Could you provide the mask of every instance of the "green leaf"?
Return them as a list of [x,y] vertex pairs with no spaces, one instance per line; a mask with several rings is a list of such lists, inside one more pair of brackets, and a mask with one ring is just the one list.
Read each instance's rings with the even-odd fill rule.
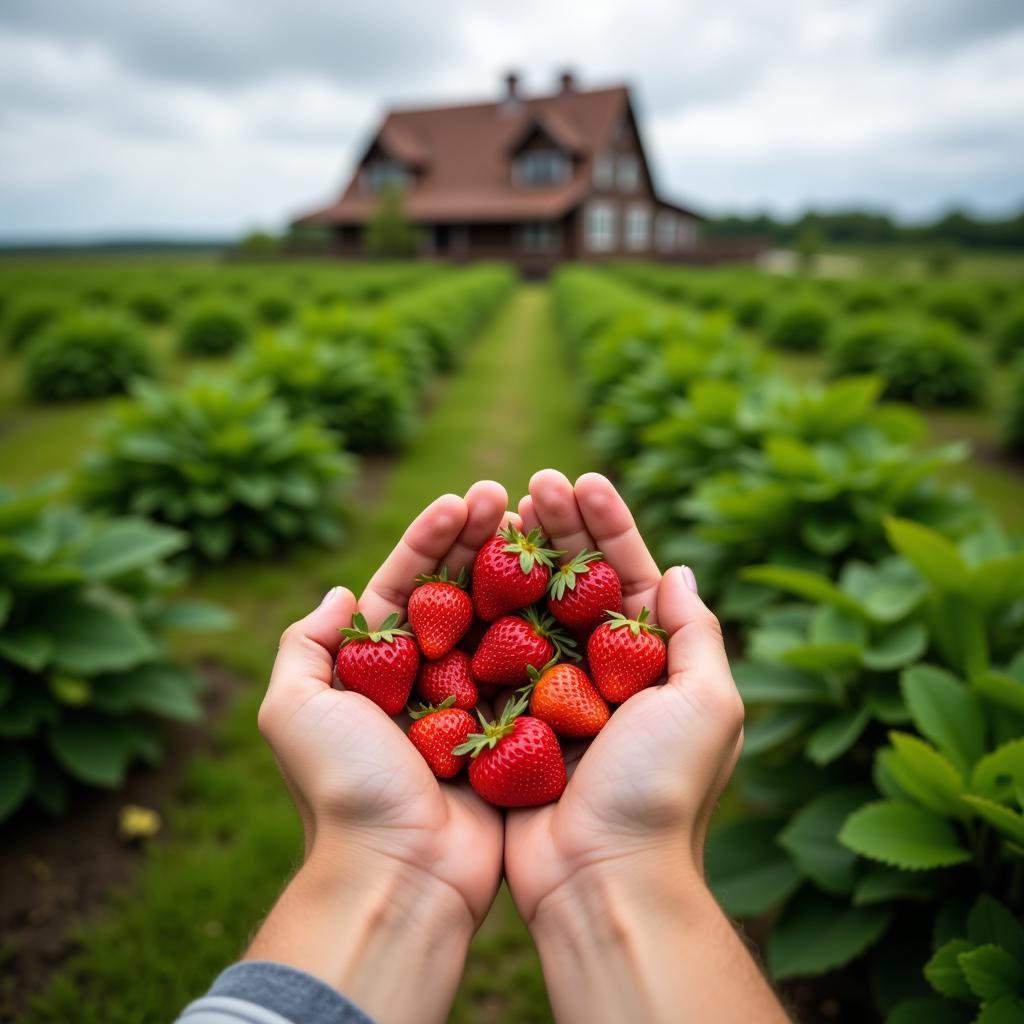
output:
[[977,997],[984,1002],[998,999],[1003,996],[1020,994],[1024,986],[1024,966],[1007,951],[996,945],[984,945],[975,949],[959,953],[958,961],[967,984]]
[[825,576],[802,569],[776,565],[751,566],[741,572],[741,579],[776,588],[811,601],[833,605],[859,617],[863,614],[859,603],[841,590]]
[[944,819],[923,807],[891,800],[881,800],[864,806],[849,817],[840,832],[839,841],[864,857],[907,870],[918,870],[952,866],[971,860],[970,852],[962,847],[954,830]]
[[966,777],[973,765],[985,753],[984,720],[980,704],[975,694],[949,673],[928,665],[917,665],[904,671],[900,681],[901,689],[915,725],[921,734],[932,741],[956,766]]
[[[183,721],[195,721],[202,717],[202,708],[195,696],[196,680],[191,674],[172,665],[165,664],[143,665],[142,667],[112,678],[126,698],[124,706],[144,710],[160,716]],[[97,686],[97,699],[102,696],[105,682],[101,681]]]
[[771,703],[776,704],[815,704],[828,705],[834,703],[835,698],[826,681],[821,677],[802,672],[791,667],[774,663],[742,661],[733,665],[733,677],[745,702],[749,704]]
[[713,830],[707,845],[705,859],[709,883],[717,899],[728,914],[738,916],[759,915],[785,902],[800,884],[800,872],[775,842],[776,834],[780,826],[778,822],[747,819],[734,822]]
[[886,1019],[886,1024],[969,1024],[969,1020],[962,1007],[939,997],[921,997],[906,1000],[897,1005]]
[[981,1012],[975,1020],[973,1024],[1024,1024],[1024,1004],[1017,996],[1007,995],[985,1005]]
[[862,654],[862,663],[868,668],[878,671],[893,670],[910,664],[920,658],[927,648],[928,636],[926,628],[918,622],[902,622],[887,630],[870,645]]
[[981,674],[973,680],[974,689],[990,702],[1009,708],[1020,713],[1024,714],[1024,685],[1011,675],[992,671]]
[[1024,845],[1024,815],[986,798],[969,795],[965,795],[961,798],[981,817],[1014,843]]
[[1004,744],[980,759],[974,767],[970,787],[978,794],[1003,803],[1011,801],[1018,786],[1024,786],[1024,738],[1018,738]]
[[819,766],[827,765],[849,750],[861,735],[871,718],[871,709],[865,705],[860,708],[839,713],[826,720],[816,728],[809,738],[805,750],[809,759]]
[[861,954],[880,938],[889,924],[892,913],[885,907],[851,907],[844,900],[827,897],[811,892],[805,892],[791,902],[772,930],[768,944],[768,963],[772,977],[778,980],[798,976],[816,975],[844,965]]
[[78,553],[77,562],[88,577],[94,580],[104,580],[128,572],[144,568],[184,549],[188,544],[187,534],[143,519],[124,518],[105,523],[97,528],[87,543]]
[[840,671],[853,668],[859,664],[861,653],[860,645],[851,643],[816,643],[795,645],[778,654],[778,660],[797,668],[812,672]]
[[959,957],[962,953],[970,951],[973,947],[971,943],[964,939],[955,939],[946,943],[939,948],[924,967],[924,974],[931,987],[941,994],[950,998],[973,1002],[973,994],[960,965]]
[[122,783],[132,754],[133,742],[130,731],[125,723],[119,719],[89,714],[78,714],[64,717],[49,729],[50,746],[57,759],[73,776],[92,785],[114,788]]
[[10,611],[13,605],[13,595],[11,591],[4,587],[0,587],[0,628],[2,628],[8,619]]
[[798,812],[778,837],[778,844],[788,851],[802,872],[821,888],[829,892],[840,893],[850,892],[853,887],[856,855],[838,843],[838,830],[852,811],[864,804],[871,794],[870,790],[858,787],[828,792],[809,803]]
[[920,871],[905,871],[882,865],[874,867],[858,881],[853,894],[853,905],[864,905],[872,903],[885,903],[901,900],[928,902],[935,897],[935,878],[930,872]]
[[969,594],[984,614],[990,615],[1024,597],[1024,552],[1013,555],[991,559],[972,569],[969,587]]
[[995,944],[1001,946],[1009,952],[1018,960],[1024,962],[1024,925],[1009,909],[987,894],[982,893],[971,908],[967,917],[966,932],[968,939],[975,945]]
[[218,631],[230,628],[234,623],[235,619],[231,612],[221,606],[208,602],[196,600],[182,600],[170,604],[163,608],[153,621],[155,626],[160,629],[173,629],[196,632]]
[[915,736],[892,731],[889,736],[894,749],[887,761],[887,767],[900,789],[928,808],[946,817],[962,818],[967,815],[960,797],[964,789],[963,778],[951,762],[937,750]]
[[4,820],[18,808],[28,795],[32,787],[33,779],[33,761],[25,747],[7,744],[0,747],[0,821]]
[[745,758],[755,757],[768,751],[775,749],[803,732],[814,719],[814,713],[800,708],[791,708],[781,707],[749,719],[745,727],[745,731],[742,755]]
[[34,672],[40,672],[52,659],[55,646],[53,639],[40,629],[33,627],[24,627],[20,629],[0,633],[0,654],[15,664]]
[[891,544],[926,579],[940,590],[966,591],[970,584],[970,572],[960,553],[953,543],[937,532],[919,523],[889,516],[884,522],[886,533]]
[[936,596],[926,605],[931,637],[944,662],[971,679],[990,668],[990,658],[985,624],[980,613],[966,596],[954,593]]
[[132,619],[114,608],[75,598],[69,598],[50,604],[40,623],[57,642],[54,657],[54,666],[73,675],[87,675],[130,668],[154,656],[155,648],[148,634]]

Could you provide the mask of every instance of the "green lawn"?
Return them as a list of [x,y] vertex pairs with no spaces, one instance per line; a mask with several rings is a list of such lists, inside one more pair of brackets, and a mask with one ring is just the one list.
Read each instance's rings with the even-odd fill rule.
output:
[[[240,624],[232,633],[190,644],[190,655],[217,658],[251,683],[221,727],[215,754],[194,760],[178,799],[164,809],[166,838],[153,844],[138,878],[115,896],[106,914],[78,930],[81,950],[34,1005],[26,1021],[92,1024],[164,1023],[236,956],[297,860],[299,845],[297,822],[271,758],[255,730],[256,710],[281,628],[310,608],[332,583],[361,587],[414,513],[442,491],[464,491],[476,478],[495,477],[507,485],[515,501],[535,469],[551,464],[573,475],[590,467],[581,436],[577,389],[562,385],[568,374],[551,322],[548,295],[540,286],[521,286],[468,353],[465,362],[445,386],[412,446],[390,471],[374,504],[356,509],[347,543],[338,552],[308,551],[278,563],[233,565],[204,573],[194,589],[235,609]],[[458,1021],[537,1021],[549,1017],[535,954],[504,892],[472,947],[468,969],[452,1019]]]

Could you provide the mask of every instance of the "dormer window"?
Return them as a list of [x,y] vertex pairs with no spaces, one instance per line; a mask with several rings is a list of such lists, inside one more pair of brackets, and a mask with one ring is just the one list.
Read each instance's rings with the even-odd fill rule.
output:
[[570,172],[569,161],[565,154],[553,149],[537,149],[523,152],[516,159],[514,166],[514,181],[518,184],[532,187],[558,184],[568,179]]
[[635,192],[640,185],[640,173],[639,162],[636,156],[632,154],[623,154],[618,157],[616,174],[618,189],[623,192]]
[[403,190],[411,184],[411,176],[405,166],[397,161],[381,158],[369,162],[364,168],[362,174],[362,185],[364,192],[377,193],[389,187]]

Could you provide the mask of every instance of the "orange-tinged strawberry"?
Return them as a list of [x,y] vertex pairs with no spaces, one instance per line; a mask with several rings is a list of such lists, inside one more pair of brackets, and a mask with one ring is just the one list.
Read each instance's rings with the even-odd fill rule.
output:
[[578,666],[566,663],[548,664],[540,673],[531,667],[528,671],[531,680],[529,710],[531,715],[547,723],[558,735],[573,738],[594,737],[606,724],[610,716],[609,707],[585,672]]
[[440,779],[450,779],[460,772],[468,758],[465,754],[455,755],[452,750],[466,742],[476,727],[476,722],[468,712],[454,706],[454,698],[450,697],[437,706],[427,705],[409,711],[413,721],[408,734],[410,740],[423,756],[434,775]]
[[552,615],[564,625],[582,634],[588,634],[603,621],[608,613],[623,612],[621,583],[618,574],[605,560],[601,552],[584,550],[553,572],[549,585],[548,607]]
[[493,622],[483,637],[472,659],[471,668],[474,677],[478,682],[495,686],[522,686],[527,682],[527,667],[540,668],[549,662],[555,654],[571,652],[576,643],[556,627],[554,620],[546,614],[542,616],[533,608],[528,608],[519,615],[506,615]]
[[455,748],[455,754],[470,754],[469,777],[472,788],[487,801],[501,807],[523,807],[536,806],[557,800],[567,785],[567,776],[558,740],[552,729],[540,719],[522,714],[526,706],[526,697],[508,704],[499,720],[484,724],[483,732],[473,734],[460,746]]
[[587,649],[589,666],[595,683],[602,696],[611,703],[622,703],[634,694],[656,682],[664,672],[667,655],[664,630],[648,622],[649,611],[644,607],[636,619],[630,619],[620,614],[612,615],[591,633]]
[[343,638],[336,660],[336,671],[338,678],[347,689],[365,695],[390,715],[396,715],[406,707],[420,661],[419,650],[410,632],[399,627],[399,614],[393,612],[377,630],[371,630],[363,614],[355,613],[352,626],[340,630]]
[[424,660],[420,666],[415,685],[419,697],[430,704],[439,705],[449,697],[453,698],[454,707],[469,711],[475,707],[478,699],[478,690],[471,671],[469,654],[457,648],[435,660]]
[[440,658],[456,646],[468,629],[473,619],[473,604],[465,589],[467,578],[465,570],[461,570],[456,580],[449,580],[446,566],[437,574],[417,577],[418,586],[409,597],[407,612],[410,624],[423,654],[428,658]]
[[526,535],[510,524],[480,548],[474,562],[472,578],[474,607],[478,617],[486,621],[494,621],[503,615],[531,605],[543,597],[547,587],[554,559],[565,553],[545,547],[547,541],[537,527]]

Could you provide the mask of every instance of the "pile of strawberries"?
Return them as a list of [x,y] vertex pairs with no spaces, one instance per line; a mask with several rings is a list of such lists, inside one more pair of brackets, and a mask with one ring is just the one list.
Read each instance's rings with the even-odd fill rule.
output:
[[[609,720],[612,708],[659,679],[666,664],[665,633],[647,620],[647,608],[635,619],[624,617],[620,577],[598,552],[584,550],[558,568],[554,560],[567,553],[548,548],[539,528],[525,534],[510,525],[485,544],[475,556],[470,594],[464,570],[452,581],[444,568],[437,576],[420,577],[408,603],[408,629],[400,627],[397,612],[373,631],[359,614],[345,630],[336,663],[337,678],[347,689],[366,695],[391,716],[403,712],[414,687],[423,704],[408,711],[413,720],[407,735],[439,779],[452,779],[469,763],[469,783],[485,800],[502,807],[536,806],[558,799],[568,781],[558,738],[593,738]],[[516,691],[497,720],[488,722],[477,708],[479,696],[493,697],[510,688]],[[579,649],[585,649],[589,674],[583,667]],[[477,709],[480,727],[470,713]]]

